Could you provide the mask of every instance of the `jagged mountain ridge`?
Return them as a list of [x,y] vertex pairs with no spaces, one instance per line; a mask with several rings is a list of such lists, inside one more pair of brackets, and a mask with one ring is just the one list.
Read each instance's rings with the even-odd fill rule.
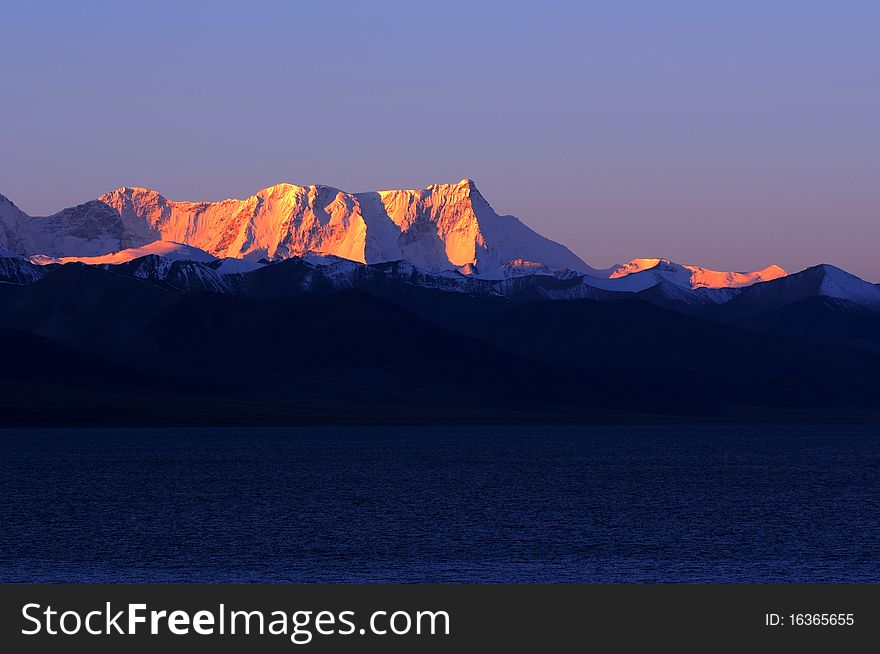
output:
[[[182,202],[169,200],[155,191],[139,187],[123,187],[81,205],[44,217],[32,218],[0,195],[0,249],[41,263],[81,261],[87,263],[120,263],[152,252],[170,257],[169,251],[195,248],[220,259],[277,260],[314,254],[341,258],[368,264],[402,260],[431,273],[456,271],[469,276],[493,279],[547,274],[565,279],[585,274],[598,279],[629,277],[626,283],[615,283],[614,289],[642,290],[654,284],[645,279],[658,277],[687,288],[737,287],[786,275],[778,265],[747,273],[723,272],[657,259],[636,259],[625,265],[597,271],[565,247],[538,234],[513,216],[498,216],[469,178],[454,184],[435,184],[424,189],[348,193],[332,187],[276,184],[244,200],[229,199],[218,202]],[[190,250],[188,255],[193,261],[200,258]]]
[[336,256],[363,263],[405,260],[432,273],[452,269],[499,276],[537,268],[552,270],[569,269],[583,274],[595,271],[567,248],[538,234],[513,216],[499,216],[479,192],[472,180],[466,179],[456,184],[437,184],[421,190],[392,190],[351,194],[328,186],[297,186],[285,183],[271,186],[246,199],[215,202],[179,202],[166,199],[154,190],[125,186],[86,203],[46,217],[30,217],[5,198],[0,205],[0,247],[21,256],[43,255],[50,258],[95,257],[164,240],[199,248],[218,258],[279,260],[314,253]]

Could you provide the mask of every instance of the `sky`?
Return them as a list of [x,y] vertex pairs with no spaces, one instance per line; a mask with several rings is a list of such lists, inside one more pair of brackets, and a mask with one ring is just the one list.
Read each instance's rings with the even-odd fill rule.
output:
[[776,262],[792,272],[823,261],[880,283],[880,2],[808,0],[537,2],[338,2],[40,2],[3,2],[0,48],[0,191],[33,216],[49,214],[121,186],[147,186],[176,201],[244,198],[273,183],[324,184],[352,192],[390,188],[413,188],[470,177],[497,212],[515,214],[537,231],[568,246],[595,268],[649,256],[724,270],[752,270]]

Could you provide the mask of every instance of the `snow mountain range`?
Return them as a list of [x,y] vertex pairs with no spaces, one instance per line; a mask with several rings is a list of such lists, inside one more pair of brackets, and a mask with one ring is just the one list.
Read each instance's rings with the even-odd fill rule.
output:
[[[394,283],[469,295],[524,300],[607,300],[633,297],[700,317],[743,315],[780,308],[808,297],[827,297],[872,311],[880,305],[880,288],[832,266],[818,266],[790,276],[775,264],[755,272],[726,272],[654,258],[642,258],[603,270],[594,269],[565,247],[536,233],[515,217],[497,215],[469,178],[454,184],[436,184],[425,189],[348,193],[330,187],[277,184],[246,199],[215,202],[176,202],[145,188],[123,187],[84,204],[44,217],[30,217],[0,195],[0,281],[31,284],[61,265],[76,263],[110,269],[183,291],[206,290],[230,294],[248,294],[256,281],[283,277],[283,293],[309,293],[368,288]],[[275,280],[266,287],[279,288]]]
[[790,276],[775,264],[755,272],[724,272],[658,258],[638,259],[603,270],[594,269],[562,245],[545,238],[514,217],[497,215],[469,178],[454,184],[435,184],[425,189],[349,193],[325,186],[273,185],[246,199],[215,202],[181,202],[168,200],[153,190],[125,186],[94,200],[45,217],[31,217],[0,195],[0,281],[23,284],[37,281],[57,266],[74,263],[103,267],[184,291],[203,290],[236,294],[247,293],[253,279],[284,277],[288,293],[308,293],[361,288],[391,282],[471,295],[534,300],[615,299],[634,297],[694,315],[729,315],[775,309],[809,297],[825,297],[872,310],[880,306],[880,288],[832,266],[818,266]]
[[337,420],[493,419],[590,420],[610,415],[682,416],[742,419],[791,419],[792,415],[876,419],[880,393],[873,379],[880,364],[880,287],[824,263],[790,275],[775,265],[756,272],[723,272],[654,257],[599,271],[513,217],[496,215],[469,180],[420,190],[349,194],[326,187],[273,186],[250,198],[212,203],[172,202],[147,189],[125,188],[48,217],[30,217],[0,195],[0,333],[6,354],[0,370],[0,424],[101,423],[112,418],[132,424],[231,421],[241,424]]
[[207,257],[252,261],[275,261],[312,255],[331,256],[366,264],[403,261],[430,273],[454,273],[493,280],[524,275],[585,276],[601,279],[618,279],[634,276],[628,283],[613,283],[613,288],[632,290],[659,276],[680,286],[695,288],[737,287],[786,275],[778,265],[750,273],[718,272],[694,266],[684,266],[661,259],[640,259],[604,270],[596,270],[565,247],[538,234],[515,217],[498,215],[468,178],[456,184],[437,184],[421,190],[391,190],[351,194],[326,186],[273,185],[244,200],[231,199],[218,202],[181,202],[168,200],[154,190],[125,186],[84,204],[44,217],[30,217],[0,195],[0,249],[38,263],[115,263],[149,254],[203,261]]
[[554,270],[566,268],[583,273],[593,270],[565,247],[537,234],[513,216],[498,216],[469,179],[455,184],[437,184],[421,190],[393,190],[350,194],[331,187],[282,184],[269,187],[246,199],[215,202],[180,202],[168,200],[152,189],[122,187],[97,199],[47,217],[29,217],[4,198],[0,202],[0,248],[24,256],[40,255],[52,258],[93,257],[144,246],[155,241],[171,241],[200,249],[216,257],[273,261],[310,254],[331,255],[363,263],[405,260],[428,271],[458,270],[498,275],[501,271],[545,267]]

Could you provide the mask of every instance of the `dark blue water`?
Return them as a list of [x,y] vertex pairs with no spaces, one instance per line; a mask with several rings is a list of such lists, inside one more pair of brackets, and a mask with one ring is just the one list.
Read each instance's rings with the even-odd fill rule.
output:
[[854,427],[449,427],[375,428],[46,430],[0,430],[0,581],[177,582],[326,582],[880,582],[880,429]]

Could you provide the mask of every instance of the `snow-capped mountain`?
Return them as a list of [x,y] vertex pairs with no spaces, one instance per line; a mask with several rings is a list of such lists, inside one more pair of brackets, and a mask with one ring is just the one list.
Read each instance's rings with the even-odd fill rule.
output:
[[741,315],[753,314],[790,305],[809,298],[821,297],[834,299],[873,309],[880,309],[880,288],[832,265],[822,264],[785,277],[745,288],[731,301],[727,311],[735,311]]
[[[231,199],[218,202],[182,202],[169,200],[153,190],[125,186],[84,204],[44,217],[30,217],[0,195],[0,248],[38,263],[79,262],[100,265],[126,262],[142,256],[158,255],[168,260],[210,261],[222,258],[224,272],[251,270],[258,261],[274,261],[297,257],[324,256],[369,264],[402,261],[429,273],[496,280],[519,277],[549,276],[569,280],[586,275],[585,284],[607,291],[640,292],[665,281],[684,288],[736,288],[786,275],[777,265],[749,273],[723,272],[657,259],[639,259],[601,271],[591,267],[564,246],[543,237],[512,216],[499,216],[468,178],[456,184],[436,184],[424,189],[349,193],[326,186],[273,185],[244,200]],[[572,291],[568,284],[566,294],[593,296],[594,290]],[[235,264],[236,259],[255,264]]]
[[28,258],[31,262],[39,264],[56,263],[62,264],[76,262],[92,265],[111,264],[122,264],[143,257],[153,255],[169,261],[183,261],[206,262],[216,261],[217,258],[200,249],[171,241],[154,241],[143,246],[125,249],[103,255],[50,257],[45,255],[34,255]]
[[4,198],[0,206],[0,246],[23,257],[39,255],[55,260],[101,257],[123,250],[136,249],[157,241],[169,241],[198,248],[218,258],[279,260],[311,253],[336,256],[365,264],[402,260],[432,272],[451,270],[491,277],[502,277],[534,271],[566,269],[580,273],[596,272],[567,248],[540,235],[514,217],[497,215],[469,178],[455,184],[437,184],[421,190],[393,190],[352,194],[326,186],[273,185],[246,199],[215,202],[179,202],[166,199],[155,191],[134,187],[119,188],[92,201],[46,217],[29,217]]
[[656,284],[658,279],[662,279],[685,288],[705,288],[712,289],[741,287],[786,276],[786,271],[779,266],[773,265],[758,271],[748,272],[732,272],[718,271],[692,265],[679,264],[666,259],[652,258],[635,259],[624,265],[618,267],[611,272],[608,279],[628,279],[619,288],[633,290],[642,290]]

